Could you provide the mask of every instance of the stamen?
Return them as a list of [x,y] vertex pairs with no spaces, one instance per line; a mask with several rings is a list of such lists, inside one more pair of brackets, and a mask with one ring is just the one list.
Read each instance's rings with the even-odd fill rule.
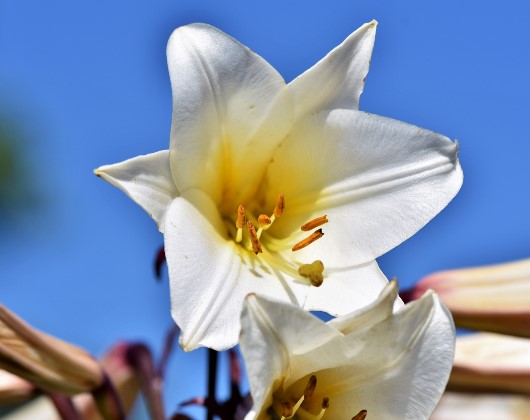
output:
[[285,204],[284,195],[280,194],[277,200],[273,213],[270,218],[263,214],[258,217],[258,221],[259,227],[257,234],[258,239],[259,239],[263,231],[268,230],[277,217],[281,217],[283,215]]
[[283,214],[285,206],[285,201],[284,196],[283,194],[279,194],[273,213],[274,217],[281,217]]
[[322,285],[324,277],[323,274],[324,266],[321,260],[316,260],[310,264],[304,264],[299,267],[298,272],[301,276],[309,278],[311,283],[314,287],[318,287]]
[[293,407],[291,402],[289,401],[284,401],[282,402],[281,403],[281,409],[282,419],[284,419],[290,417],[294,414],[293,411]]
[[264,226],[272,224],[271,223],[271,221],[270,217],[264,214],[260,214],[258,218],[258,224],[260,228],[264,227]]
[[306,247],[315,241],[321,238],[324,234],[322,230],[323,229],[319,229],[314,232],[308,237],[299,242],[292,247],[292,251],[296,251]]
[[323,417],[327,408],[329,408],[329,399],[328,397],[324,397],[321,406],[321,410],[314,420],[321,420]]
[[317,381],[317,379],[315,375],[312,375],[309,380],[304,391],[304,395],[305,399],[310,399],[312,396],[316,387]]
[[239,204],[238,211],[238,215],[236,223],[237,232],[235,241],[238,243],[241,242],[242,238],[242,229],[245,223],[245,210],[243,206]]
[[258,223],[259,229],[258,227],[257,235],[258,239],[260,238],[263,231],[264,230],[268,229],[272,223],[272,219],[268,216],[264,214],[260,214],[258,218]]
[[328,215],[324,215],[316,218],[308,222],[301,226],[301,230],[304,231],[309,231],[326,223],[328,223],[327,216]]
[[263,252],[257,235],[256,232],[254,225],[251,220],[247,220],[247,228],[250,238],[253,250],[256,255]]
[[[301,397],[296,403],[293,407],[292,409],[292,413],[290,417],[288,418],[292,418],[296,413],[305,399],[305,395],[302,395]],[[283,416],[282,419],[283,420]]]
[[[311,398],[313,394],[316,387],[317,379],[315,375],[312,375],[309,380],[304,391],[304,393],[294,406],[291,406],[289,402],[282,402],[282,415],[281,420],[292,418],[296,413],[300,407],[304,400]],[[291,411],[287,411],[288,408]],[[288,415],[284,414],[291,413]]]
[[353,419],[350,420],[364,420],[366,418],[367,414],[367,410],[361,410],[358,414],[351,418]]

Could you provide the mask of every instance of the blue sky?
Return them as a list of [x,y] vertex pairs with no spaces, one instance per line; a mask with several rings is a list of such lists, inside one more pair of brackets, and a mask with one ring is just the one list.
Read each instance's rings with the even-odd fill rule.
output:
[[[165,59],[166,41],[173,29],[184,24],[200,21],[215,25],[244,43],[269,61],[289,81],[309,67],[363,23],[377,18],[379,25],[371,67],[360,108],[438,131],[461,142],[461,161],[465,174],[464,186],[454,201],[422,231],[378,261],[388,277],[397,276],[403,286],[410,285],[428,273],[442,269],[500,262],[529,257],[530,141],[527,127],[530,111],[529,5],[522,1],[485,2],[359,1],[308,2],[304,1],[124,1],[104,2],[28,1],[21,0],[0,2],[0,118],[15,126],[25,174],[37,199],[5,216],[0,225],[0,281],[1,301],[38,327],[99,354],[118,339],[144,340],[157,349],[170,323],[167,279],[157,284],[152,273],[152,260],[163,239],[149,217],[120,192],[93,175],[94,167],[167,148],[171,118],[171,97]],[[167,406],[171,411],[178,402],[203,392],[205,353],[201,351],[186,354],[179,351],[171,365]]]

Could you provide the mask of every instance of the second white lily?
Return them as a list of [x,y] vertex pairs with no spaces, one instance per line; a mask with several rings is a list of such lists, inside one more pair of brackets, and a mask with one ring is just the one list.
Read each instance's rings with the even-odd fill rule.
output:
[[284,419],[295,418],[299,420],[340,419],[427,419],[441,396],[447,382],[453,361],[455,333],[450,313],[432,292],[392,313],[397,296],[397,285],[392,281],[374,304],[356,312],[324,323],[309,313],[293,306],[253,295],[248,296],[242,315],[241,349],[245,359],[254,407],[246,419]]

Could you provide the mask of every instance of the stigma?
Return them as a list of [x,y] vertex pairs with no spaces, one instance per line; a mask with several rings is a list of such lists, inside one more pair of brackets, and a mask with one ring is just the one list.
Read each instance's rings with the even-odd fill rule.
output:
[[324,277],[323,274],[324,266],[321,260],[317,260],[310,264],[304,264],[299,267],[298,272],[301,276],[309,279],[311,283],[314,287],[318,287],[322,285]]

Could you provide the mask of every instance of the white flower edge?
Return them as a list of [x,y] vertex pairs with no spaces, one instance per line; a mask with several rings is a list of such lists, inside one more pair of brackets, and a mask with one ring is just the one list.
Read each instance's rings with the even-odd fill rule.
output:
[[169,150],[165,150],[150,154],[136,157],[113,165],[105,165],[95,170],[95,174],[121,190],[147,212],[158,225],[160,232],[164,231],[165,214],[172,200],[176,198],[179,194],[171,175],[169,156]]
[[374,20],[363,25],[351,34],[338,46],[331,51],[315,65],[289,83],[288,88],[293,96],[295,107],[295,118],[305,117],[316,110],[329,109],[358,109],[360,97],[362,93],[369,68],[375,39],[377,22]]
[[265,412],[273,402],[273,394],[282,384],[287,393],[295,389],[300,390],[300,381],[312,374],[317,376],[317,384],[313,398],[329,397],[329,408],[324,418],[337,419],[350,418],[363,409],[368,411],[368,418],[401,419],[405,418],[428,419],[443,392],[451,369],[454,351],[455,333],[450,313],[433,292],[393,313],[391,309],[397,294],[397,286],[392,281],[376,303],[349,316],[349,320],[338,319],[327,324],[294,306],[253,295],[247,297],[242,315],[241,351],[245,359],[257,419],[266,418]]

